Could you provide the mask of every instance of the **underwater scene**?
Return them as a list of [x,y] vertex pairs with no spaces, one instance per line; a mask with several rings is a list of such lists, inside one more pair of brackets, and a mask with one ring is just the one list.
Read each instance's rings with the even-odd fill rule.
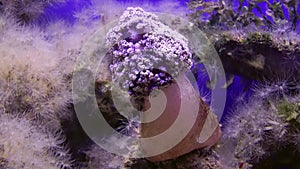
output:
[[0,0],[0,169],[300,169],[300,0],[295,0],[45,0]]

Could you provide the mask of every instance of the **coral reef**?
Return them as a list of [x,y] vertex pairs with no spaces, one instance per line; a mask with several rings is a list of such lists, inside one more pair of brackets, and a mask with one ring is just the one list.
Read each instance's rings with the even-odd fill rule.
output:
[[[299,5],[297,0],[280,1],[262,0],[216,0],[212,1],[192,0],[183,7],[180,2],[170,1],[148,2],[88,1],[91,5],[73,13],[75,21],[71,24],[64,18],[58,21],[45,19],[42,26],[37,23],[43,20],[45,9],[52,6],[63,4],[65,0],[1,0],[0,5],[0,161],[0,168],[59,168],[63,169],[80,168],[173,168],[218,168],[222,169],[247,168],[299,168],[300,148],[300,100]],[[140,103],[129,99],[134,95],[148,96],[153,89],[168,86],[183,69],[191,69],[198,81],[198,85],[204,105],[211,105],[211,80],[201,66],[211,55],[195,58],[198,53],[190,49],[188,32],[193,30],[180,30],[182,35],[175,31],[173,27],[166,26],[166,23],[181,25],[181,20],[161,15],[166,19],[162,21],[155,15],[146,11],[171,13],[189,19],[191,25],[195,25],[205,32],[220,57],[228,79],[223,88],[232,88],[228,96],[228,106],[221,121],[223,134],[218,144],[211,147],[202,147],[179,157],[159,162],[152,162],[147,159],[134,159],[130,153],[125,157],[113,154],[92,142],[79,123],[74,108],[74,104],[82,104],[93,101],[90,95],[75,102],[72,98],[72,76],[76,73],[86,76],[95,76],[95,91],[90,91],[89,85],[83,83],[81,87],[96,95],[97,106],[108,123],[119,133],[136,138],[140,137],[140,125],[135,116],[126,116],[120,113],[118,108],[131,111],[132,107],[123,99],[128,99],[141,111]],[[104,62],[96,67],[96,73],[85,70],[73,69],[81,54],[96,60],[105,55]],[[106,142],[116,142],[121,147],[134,151],[136,145],[128,146],[127,140],[120,141],[112,135]],[[109,50],[103,53],[99,44],[106,35]],[[112,82],[117,82],[123,85],[123,89],[130,89],[128,94],[123,90],[111,91],[114,87]],[[217,65],[211,64],[206,69],[218,71]],[[160,62],[165,63],[161,67],[151,68]],[[244,79],[248,82],[242,85],[238,79]],[[201,52],[207,50],[204,46],[199,45]],[[145,8],[130,8],[126,10],[128,6]],[[94,38],[95,32],[100,36]],[[98,33],[99,27],[103,32]]]

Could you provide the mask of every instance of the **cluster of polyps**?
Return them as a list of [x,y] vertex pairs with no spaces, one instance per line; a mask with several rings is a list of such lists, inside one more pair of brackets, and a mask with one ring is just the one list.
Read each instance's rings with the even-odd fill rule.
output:
[[[192,54],[189,48],[189,41],[183,36],[166,25],[162,23],[156,15],[146,12],[140,8],[128,8],[121,17],[117,26],[111,29],[107,35],[106,40],[107,44],[111,47],[108,55],[112,56],[112,60],[110,67],[114,83],[120,84],[122,89],[128,89],[130,95],[137,96],[142,96],[142,101],[138,103],[146,113],[142,113],[142,119],[148,119],[147,123],[141,123],[139,134],[142,138],[150,138],[156,141],[142,140],[140,146],[146,157],[152,161],[160,161],[175,158],[198,148],[210,146],[216,143],[220,137],[221,132],[216,116],[211,112],[206,104],[201,100],[197,94],[196,90],[185,75],[185,71],[193,66]],[[166,97],[160,97],[160,93],[154,96],[149,96],[150,92],[157,88],[161,89]],[[127,123],[126,130],[132,127],[131,123]],[[165,102],[165,106],[164,110],[159,109]],[[160,134],[164,134],[162,137],[152,137]],[[177,131],[169,135],[165,135],[171,131]],[[169,145],[164,148],[160,145]],[[176,140],[178,137],[183,139]],[[176,122],[174,121],[180,117]]]
[[117,26],[111,29],[107,36],[107,43],[112,46],[111,53],[113,56],[113,61],[110,67],[113,74],[113,80],[122,84],[122,88],[135,93],[149,94],[150,91],[158,87],[171,83],[174,77],[176,77],[183,69],[189,69],[192,65],[192,55],[189,50],[188,45],[188,40],[180,34],[161,22],[156,15],[146,12],[140,8],[128,8],[121,17],[121,18]]

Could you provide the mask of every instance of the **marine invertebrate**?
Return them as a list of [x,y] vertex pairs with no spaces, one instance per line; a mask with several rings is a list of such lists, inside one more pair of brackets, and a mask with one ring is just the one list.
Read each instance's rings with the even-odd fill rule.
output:
[[[159,17],[140,8],[128,8],[120,18],[118,25],[109,30],[106,39],[106,43],[111,47],[108,55],[112,57],[110,65],[110,69],[112,74],[112,82],[118,85],[133,98],[133,102],[140,106],[138,109],[147,112],[142,115],[142,119],[150,119],[159,114],[158,118],[146,123],[141,123],[140,134],[143,138],[147,138],[162,132],[171,126],[177,126],[180,133],[184,133],[186,128],[181,122],[191,120],[191,127],[178,145],[176,144],[165,152],[155,155],[149,155],[148,159],[152,161],[159,161],[174,158],[201,147],[210,146],[216,143],[220,135],[220,129],[216,117],[208,108],[199,96],[193,87],[189,86],[189,81],[184,73],[193,66],[192,52],[190,50],[188,39],[162,22]],[[151,142],[141,141],[141,145],[142,152],[163,151],[163,147],[160,151],[159,146],[153,146]],[[163,104],[162,98],[157,92],[152,98],[151,94],[155,93],[155,89],[159,89],[163,91],[168,101],[164,110],[158,110]],[[185,109],[186,116],[194,117],[193,120],[187,119],[172,125],[182,109]],[[155,98],[160,105],[155,105]],[[167,144],[162,141],[161,145]],[[199,104],[202,106],[194,106]],[[196,117],[195,125],[194,121]]]
[[0,77],[1,84],[0,88],[1,94],[0,105],[1,113],[18,113],[23,116],[36,122],[45,122],[49,128],[60,129],[59,119],[64,118],[68,116],[68,112],[64,109],[66,104],[70,101],[70,92],[67,88],[63,74],[57,68],[60,59],[57,54],[52,48],[50,43],[42,37],[42,33],[37,30],[33,31],[28,29],[18,30],[17,26],[10,28],[5,26],[1,28],[2,37],[0,44],[0,56],[1,60]]
[[[285,77],[288,73],[293,79],[288,80],[299,81],[299,71],[297,66],[299,62],[299,36],[297,33],[297,23],[299,19],[297,12],[297,8],[298,2],[294,1],[281,2],[269,1],[240,1],[224,0],[212,1],[190,0],[189,5],[192,12],[190,16],[192,21],[205,31],[214,44],[222,61],[226,73],[237,75],[253,80],[264,83],[265,78],[271,81],[277,81],[279,77]],[[283,81],[287,79],[280,79]]]
[[[188,117],[192,130],[186,133],[190,136],[185,138],[184,145],[181,145],[163,155],[152,158],[152,160],[162,160],[174,158],[201,147],[208,147],[216,143],[220,136],[220,128],[217,118],[197,94],[193,86],[188,86],[189,80],[184,73],[193,66],[192,54],[189,48],[189,44],[188,39],[168,26],[157,16],[140,8],[128,8],[121,17],[118,23],[114,22],[98,30],[85,45],[80,55],[78,63],[80,63],[76,69],[73,84],[81,84],[74,87],[76,95],[83,91],[88,93],[86,98],[75,95],[75,108],[78,101],[78,106],[90,101],[91,87],[86,84],[85,77],[94,80],[93,76],[99,78],[97,68],[101,71],[109,67],[111,74],[104,78],[97,79],[96,86],[96,96],[98,105],[103,116],[113,128],[121,133],[111,133],[121,137],[116,139],[117,144],[113,146],[114,141],[109,141],[108,147],[105,145],[111,152],[121,153],[125,152],[125,159],[145,157],[148,157],[144,150],[151,150],[151,145],[139,144],[139,145],[127,143],[126,139],[131,139],[127,136],[137,135],[130,130],[135,122],[133,116],[125,116],[132,113],[132,109],[128,109],[127,105],[123,105],[123,100],[129,100],[138,110],[147,111],[149,104],[148,100],[151,95],[157,96],[155,89],[162,89],[170,100],[165,112],[161,111],[164,115],[155,127],[147,126],[138,127],[137,140],[145,138],[158,128],[160,129],[155,132],[163,131],[165,126],[163,123],[172,122],[170,119],[175,119],[179,109],[172,106],[172,100],[175,100],[174,104],[179,106],[180,93],[185,100],[183,109],[187,109],[182,117]],[[179,124],[177,130],[172,136],[177,137],[186,126],[185,122],[183,119]],[[205,50],[201,52],[197,51],[197,54],[203,54],[207,52],[213,53],[206,44],[198,42],[195,37],[196,42],[195,46],[205,46]],[[185,90],[190,92],[179,92],[175,86],[185,82],[181,91]],[[99,64],[92,65],[99,60],[106,62],[99,68]],[[116,86],[121,86],[122,92],[112,90]],[[80,115],[93,114],[88,112],[81,112]],[[120,99],[117,98],[119,94],[125,96]],[[160,149],[155,146],[155,150],[164,151],[164,149]],[[148,114],[157,115],[158,110],[154,113],[146,113]],[[162,106],[156,106],[150,101],[153,108]],[[107,34],[107,28],[113,25]],[[179,78],[180,83],[176,82],[175,78]],[[128,137],[122,140],[117,140],[124,137],[124,135]],[[102,142],[95,140],[98,144],[102,144]],[[197,119],[196,125],[192,122]],[[131,118],[133,119],[124,119],[124,117]],[[93,80],[89,84],[93,85]],[[122,109],[118,109],[120,104]],[[100,141],[108,139],[106,137]],[[125,122],[125,125],[119,123]],[[84,83],[80,83],[82,79]],[[192,140],[192,144],[188,143]]]
[[[167,129],[172,127],[176,128],[177,132],[183,131],[187,123],[194,123],[184,138],[177,144],[169,150],[158,155],[151,157],[147,157],[151,161],[161,161],[175,158],[190,152],[193,150],[205,147],[210,147],[216,143],[219,139],[221,135],[221,130],[217,118],[214,113],[210,110],[206,104],[199,96],[195,95],[195,90],[189,88],[186,81],[182,76],[184,75],[178,75],[182,78],[167,87],[161,89],[166,96],[167,101],[166,106],[161,115],[154,120],[150,122],[141,124],[141,136],[146,138],[157,135],[161,133],[168,132]],[[155,114],[160,113],[155,109],[163,103],[163,99],[159,98],[162,96],[158,96],[151,99],[157,99],[158,103],[153,102],[152,100],[151,104],[154,108],[147,111],[142,117],[146,119],[150,119]],[[174,127],[174,122],[179,115],[180,119],[180,111],[183,107],[185,115],[191,116],[197,119],[193,122],[190,118],[185,118],[185,122],[177,124],[178,125]],[[149,151],[149,149],[157,149],[152,144],[147,142],[141,145],[144,151]],[[165,138],[159,142],[163,145],[171,141],[167,138]],[[188,102],[182,98],[187,96],[189,96]],[[184,94],[180,94],[182,89],[185,89]],[[180,88],[177,86],[180,82],[182,86]],[[196,115],[189,113],[196,111]],[[199,104],[196,108],[192,105]],[[146,100],[145,105],[150,104]],[[173,134],[176,136],[176,133]]]
[[262,82],[258,82],[254,84],[253,90],[255,91],[254,93],[255,95],[264,99],[276,100],[275,99],[276,97],[280,99],[280,98],[287,97],[287,96],[290,92],[292,90],[292,86],[294,82],[288,79],[284,79],[286,80],[279,80],[276,82],[266,80]]
[[[0,46],[3,52],[1,83],[1,107],[5,114],[21,114],[30,119],[38,119],[43,124],[47,122],[59,124],[57,117],[62,116],[66,117],[69,113],[59,111],[69,99],[69,84],[63,84],[63,78],[69,78],[72,73],[72,67],[78,55],[82,52],[80,48],[97,27],[107,22],[109,18],[115,18],[114,13],[122,14],[120,11],[105,11],[96,7],[94,12],[80,15],[75,27],[61,28],[62,24],[52,25],[53,31],[47,31],[45,37],[52,42],[48,44],[44,39],[34,36],[41,32],[27,33],[33,30],[15,31],[16,27],[4,26],[2,21],[0,25],[1,33],[4,39]],[[262,24],[271,25],[269,18],[255,17],[251,10],[259,10],[259,5],[252,6],[248,9],[240,2],[237,12],[229,9],[231,5],[224,1],[217,1],[221,3],[208,3],[201,1],[200,11],[205,11],[209,7],[213,16],[209,22],[207,32],[212,31],[214,35],[210,35],[229,73],[238,74],[250,79],[254,79],[263,83],[257,86],[256,95],[266,98],[280,99],[299,89],[299,58],[297,57],[299,53],[297,36],[293,34],[282,34],[283,31],[290,31],[289,28],[282,31],[258,29]],[[113,81],[120,83],[132,95],[142,95],[144,104],[148,105],[147,96],[155,89],[161,89],[168,93],[169,97],[177,98],[174,88],[175,79],[183,70],[188,69],[192,66],[192,52],[188,47],[188,39],[167,27],[155,16],[138,9],[132,9],[127,16],[123,17],[116,29],[110,32],[108,41],[112,47],[109,54],[113,58],[110,69],[113,74]],[[233,135],[220,145],[227,154],[218,153],[221,157],[213,155],[205,158],[197,158],[198,153],[191,154],[191,167],[207,167],[225,160],[235,166],[244,167],[247,163],[268,155],[269,149],[262,140],[271,141],[285,133],[287,123],[299,119],[294,107],[290,109],[290,103],[280,110],[270,106],[268,102],[258,100],[249,102],[245,104],[260,104],[256,109],[240,104],[237,109],[231,125],[226,129],[226,133]],[[129,136],[136,135],[137,125],[133,116],[126,119],[122,116],[117,114],[108,92],[96,91],[101,110],[110,120],[117,131]],[[113,158],[111,165],[105,162],[110,160],[110,154],[93,147],[89,155],[95,159],[93,167],[110,167],[115,168],[121,166],[125,159]],[[35,2],[37,3],[36,9],[42,9],[43,5],[36,1],[29,2],[23,1],[30,10],[11,12],[26,22],[31,22],[41,11],[29,7]],[[108,90],[111,86],[107,85],[111,79],[106,67],[102,66],[96,82],[106,86],[98,90]],[[292,80],[285,78],[275,79],[279,76],[270,75],[277,67],[280,76],[290,68]],[[290,132],[288,135],[297,145],[299,132],[295,131],[292,138]],[[283,18],[283,14],[267,11],[269,16]],[[268,6],[276,11],[281,3]],[[295,6],[297,1],[290,1],[284,5]],[[226,24],[229,31],[217,29]],[[57,69],[54,68],[60,61],[64,61],[61,67]],[[228,150],[236,153],[227,158]],[[92,29],[88,26],[95,18],[97,23],[92,23]],[[276,114],[278,110],[283,116],[278,118]],[[213,63],[209,69],[217,70]],[[263,80],[264,75],[268,75],[268,81]],[[206,108],[206,104],[197,98],[202,105]],[[200,99],[211,102],[210,98],[205,98]],[[20,49],[12,52],[9,48]],[[269,118],[263,123],[261,118]],[[272,26],[272,29],[278,29],[279,26]],[[213,138],[214,143],[217,139],[216,134]],[[107,160],[102,164],[101,158]],[[61,59],[56,56],[67,56]],[[73,28],[74,32],[66,32]],[[236,130],[236,126],[241,127],[245,133],[240,128]],[[183,169],[186,165],[179,164]],[[99,17],[104,22],[98,22]],[[199,26],[207,25],[202,22]],[[12,64],[7,64],[13,59]],[[211,112],[205,111],[204,115]],[[246,24],[249,28],[243,28]],[[106,106],[103,102],[109,102]],[[293,8],[291,12],[297,10]],[[280,67],[283,62],[284,67]],[[282,133],[277,130],[282,129]],[[16,1],[7,2],[12,3]]]
[[121,84],[123,89],[128,89],[132,92],[137,92],[149,94],[149,91],[158,86],[169,84],[173,77],[177,76],[179,72],[192,66],[192,54],[189,52],[187,39],[159,21],[158,17],[150,13],[145,12],[140,8],[128,8],[121,17],[117,27],[112,28],[107,36],[107,43],[114,46],[111,51],[113,55],[113,60],[110,66],[113,76],[113,81],[117,81]]
[[40,0],[33,0],[35,1],[27,0],[1,0],[0,3],[1,3],[0,8],[0,14],[10,16],[14,18],[15,20],[21,24],[29,24],[31,23],[39,17],[44,11],[45,7],[46,7],[55,3],[61,3],[65,1],[63,0],[46,0],[48,1]]
[[[285,151],[288,153],[298,147],[298,139],[297,135],[299,130],[298,114],[298,108],[297,104],[299,100],[298,95],[294,91],[295,84],[292,79],[278,79],[278,81],[265,81],[261,85],[258,81],[255,85],[255,89],[251,99],[245,102],[237,103],[236,108],[224,126],[223,131],[224,134],[219,144],[215,150],[217,152],[219,161],[225,166],[234,167],[239,166],[240,164],[253,166],[262,165],[263,161],[267,159],[271,159],[278,153]],[[295,152],[291,152],[296,156]],[[257,105],[254,107],[251,105]]]
[[37,169],[41,168],[58,169],[68,169],[72,168],[71,157],[62,145],[63,139],[61,135],[53,135],[52,133],[46,134],[37,127],[32,125],[30,121],[9,115],[4,115],[1,112],[0,119],[0,136],[0,148],[1,146],[0,156],[2,168],[11,168],[30,169],[28,168]]
[[[283,146],[287,132],[287,126],[286,122],[281,119],[278,114],[277,111],[264,105],[263,101],[259,100],[251,100],[252,104],[246,103],[248,104],[239,105],[240,109],[238,109],[239,113],[235,113],[229,120],[226,127],[224,128],[223,133],[224,133],[222,142],[220,147],[224,146],[225,149],[227,145],[232,148],[232,153],[235,154],[231,157],[237,158],[239,162],[240,161],[244,161],[250,163],[254,163],[267,156],[273,151],[277,151],[273,147]],[[225,159],[225,154],[218,154]],[[226,159],[231,162],[236,161],[235,159],[230,160]],[[255,104],[256,108],[251,107],[251,105]],[[232,144],[235,146],[230,146]]]
[[288,136],[289,140],[288,141],[295,146],[298,152],[300,152],[300,127],[300,101],[297,95],[292,97],[287,98],[289,99],[279,101],[279,102],[276,106],[278,113],[279,116],[288,124],[289,130]]
[[136,115],[136,117],[133,117],[132,115],[123,119],[119,119],[121,120],[121,124],[115,129],[122,134],[133,137],[135,137],[139,136],[139,126],[140,128],[139,120]]

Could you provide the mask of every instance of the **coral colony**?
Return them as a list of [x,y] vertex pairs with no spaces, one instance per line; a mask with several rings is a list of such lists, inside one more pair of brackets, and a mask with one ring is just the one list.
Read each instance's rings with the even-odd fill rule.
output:
[[[113,52],[113,62],[110,66],[113,76],[113,80],[123,84],[122,88],[126,89],[130,88],[134,93],[140,91],[141,93],[148,92],[151,90],[160,86],[169,84],[172,80],[172,76],[175,77],[184,69],[189,69],[192,65],[192,55],[188,49],[188,40],[178,33],[162,23],[157,16],[146,12],[140,8],[128,8],[121,17],[117,27],[114,27],[109,33],[107,37],[107,42],[113,45],[112,54]],[[125,81],[120,81],[120,79],[124,79]]]
[[[211,0],[169,1],[165,0],[151,1],[133,1],[47,0],[0,0],[0,160],[0,169],[153,169],[251,169],[295,169],[300,168],[300,87],[300,5],[298,0],[279,1],[275,0]],[[88,117],[96,108],[115,132],[101,140],[108,143],[112,147],[101,146],[89,136],[76,111],[77,106],[82,108]],[[168,146],[171,142],[182,135],[182,129],[190,125],[190,128],[179,143],[155,155],[145,156],[149,151]],[[102,57],[102,62],[97,65],[97,70],[90,70],[78,61],[80,57],[91,59]],[[224,70],[226,75],[221,89],[215,84],[214,77],[209,77],[211,69],[218,71]],[[151,147],[152,143],[143,144],[142,138],[154,138],[166,133],[170,135],[159,142],[158,147]],[[221,90],[227,92],[222,110],[214,104],[213,91],[218,97]],[[86,97],[76,98],[74,92],[74,83],[89,92]],[[83,81],[73,82],[75,75],[80,73],[84,77],[94,76],[92,84],[88,84]],[[214,51],[222,63],[221,68],[216,65],[208,65]],[[192,27],[204,33],[212,46],[204,44],[203,37],[191,28]],[[141,117],[153,118],[151,122],[141,121],[136,112],[142,113]],[[118,149],[129,151],[124,155],[111,152]],[[168,129],[173,128],[176,123],[176,131],[170,134]],[[132,144],[128,144],[131,138],[138,140]],[[176,25],[187,24],[179,29],[175,29]],[[86,106],[95,101],[95,107]],[[179,117],[184,117],[182,122],[178,122]],[[97,55],[92,58],[88,55]],[[114,89],[116,83],[118,88]]]

